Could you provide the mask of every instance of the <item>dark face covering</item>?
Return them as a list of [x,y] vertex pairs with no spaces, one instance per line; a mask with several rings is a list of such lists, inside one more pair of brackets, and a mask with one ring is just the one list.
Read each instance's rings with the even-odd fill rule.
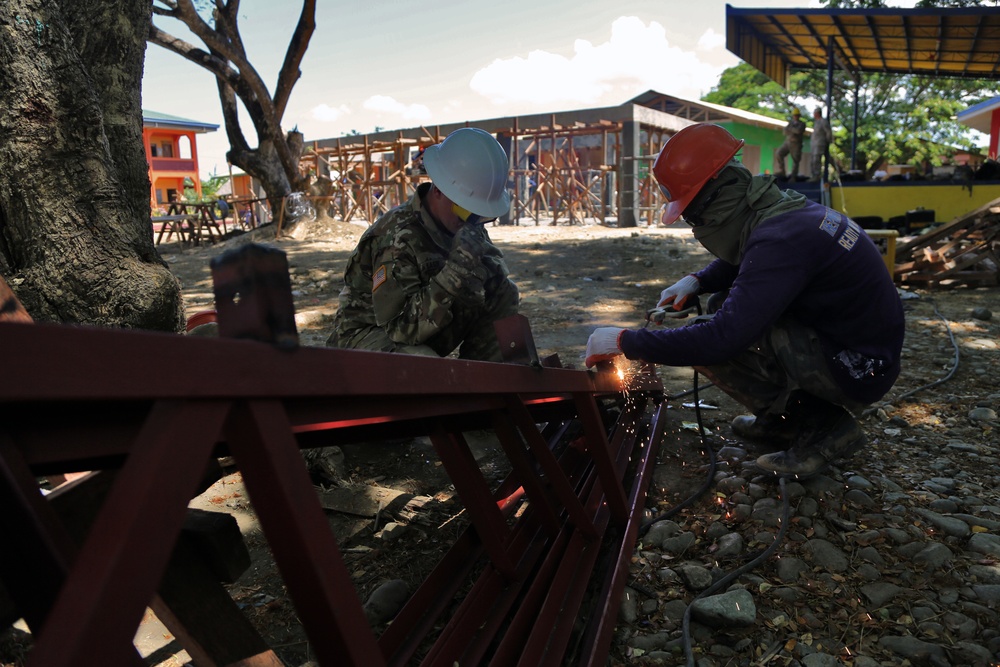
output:
[[684,216],[693,226],[694,235],[703,246],[718,258],[732,265],[738,265],[742,258],[747,239],[756,225],[767,218],[801,208],[806,205],[807,200],[800,192],[779,190],[774,176],[752,176],[746,168],[736,160],[732,160],[717,177],[711,180],[685,210]]

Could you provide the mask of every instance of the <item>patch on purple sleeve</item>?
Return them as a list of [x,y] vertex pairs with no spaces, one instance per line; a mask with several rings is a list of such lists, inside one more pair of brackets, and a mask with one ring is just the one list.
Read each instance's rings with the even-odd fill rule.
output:
[[831,236],[831,237],[835,236],[838,230],[841,217],[831,210],[828,210],[821,223],[819,228]]

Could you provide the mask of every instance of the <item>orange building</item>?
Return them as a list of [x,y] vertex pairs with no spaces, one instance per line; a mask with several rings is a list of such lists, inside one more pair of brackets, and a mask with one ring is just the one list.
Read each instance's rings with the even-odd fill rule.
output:
[[152,111],[143,110],[143,140],[151,187],[150,207],[164,206],[182,197],[186,186],[192,188],[201,196],[201,184],[199,176],[196,135],[216,131],[219,126]]

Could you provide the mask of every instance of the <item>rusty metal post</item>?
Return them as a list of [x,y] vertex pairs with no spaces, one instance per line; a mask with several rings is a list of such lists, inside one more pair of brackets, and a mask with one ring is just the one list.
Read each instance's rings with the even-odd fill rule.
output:
[[294,315],[294,307],[286,254],[279,249],[258,244],[250,244],[226,252],[210,261],[219,327],[219,336],[230,338],[247,338],[271,343],[279,347],[289,349],[297,347],[299,342]]

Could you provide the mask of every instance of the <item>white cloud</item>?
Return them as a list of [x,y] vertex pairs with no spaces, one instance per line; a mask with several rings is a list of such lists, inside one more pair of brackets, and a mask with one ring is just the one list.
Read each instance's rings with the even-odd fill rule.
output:
[[716,32],[713,28],[709,28],[699,39],[697,44],[700,49],[709,50],[721,49],[725,48],[726,40],[726,35]]
[[428,121],[432,116],[428,106],[421,104],[405,104],[396,100],[392,97],[383,95],[374,95],[365,100],[362,105],[364,109],[371,111],[385,113],[401,117],[402,119],[412,121]]
[[313,118],[317,120],[330,122],[335,121],[350,113],[350,108],[343,104],[336,107],[331,107],[324,103],[313,108],[311,112]]
[[[738,62],[734,56],[727,66],[702,63],[698,54],[669,45],[663,25],[654,21],[647,24],[637,17],[626,16],[614,20],[609,41],[595,45],[585,40],[576,40],[572,58],[538,50],[530,52],[526,58],[519,56],[497,60],[477,72],[470,81],[470,88],[498,105],[516,103],[551,109],[554,104],[575,105],[619,104],[628,98],[649,89],[696,99],[716,84],[723,69]],[[701,37],[700,47],[715,48],[724,44],[724,38],[710,30]]]

